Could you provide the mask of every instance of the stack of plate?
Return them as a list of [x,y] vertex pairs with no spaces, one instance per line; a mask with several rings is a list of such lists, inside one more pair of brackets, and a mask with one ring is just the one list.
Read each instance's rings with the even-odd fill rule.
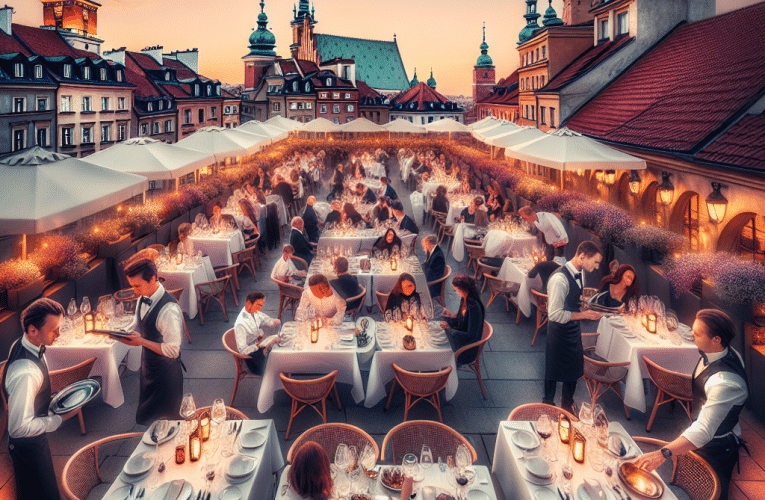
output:
[[552,484],[555,480],[555,475],[553,470],[550,466],[549,462],[539,457],[535,457],[526,461],[526,466],[524,472],[524,476],[526,480],[534,484],[542,486]]
[[155,462],[154,452],[146,452],[134,456],[129,459],[124,466],[123,473],[129,478],[135,480],[152,470]]
[[226,478],[229,483],[240,483],[246,481],[255,470],[257,462],[253,458],[241,455],[237,455],[229,464],[226,469],[225,474]]
[[449,344],[449,340],[443,330],[439,328],[438,332],[431,330],[431,334],[429,340],[430,344],[434,346],[445,346]]
[[683,339],[690,341],[694,341],[694,336],[691,327],[679,322],[677,331]]
[[259,429],[253,429],[241,435],[239,439],[239,445],[244,449],[252,449],[257,448],[263,445],[266,441],[266,435]]

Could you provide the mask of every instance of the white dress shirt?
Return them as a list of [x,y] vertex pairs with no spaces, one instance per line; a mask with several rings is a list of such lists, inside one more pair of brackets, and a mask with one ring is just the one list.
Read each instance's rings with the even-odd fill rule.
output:
[[[564,306],[565,300],[569,292],[569,283],[567,277],[561,272],[552,274],[549,280],[547,289],[548,297],[548,317],[550,321],[563,324],[571,321],[571,311],[564,310]],[[579,273],[570,261],[564,265],[574,276]],[[578,281],[579,286],[583,288],[581,276]]]
[[261,311],[254,313],[249,313],[244,307],[237,317],[234,328],[237,350],[242,354],[249,355],[259,349],[258,343],[262,338],[264,334],[262,330],[263,326],[274,326],[278,320],[274,320]]
[[291,275],[298,275],[298,270],[291,259],[285,260],[283,256],[278,259],[272,270],[271,278],[284,282],[288,282],[288,277]]
[[[174,302],[166,304],[160,311],[157,317],[156,326],[163,336],[163,341],[160,345],[163,356],[170,358],[177,358],[180,354],[181,338],[181,334],[183,326],[183,314],[179,305]],[[128,331],[138,331],[140,322],[156,305],[165,292],[164,286],[160,283],[157,290],[148,298],[153,302],[150,306],[141,301],[140,306],[136,308],[136,312],[133,323],[128,327]]]
[[338,326],[342,324],[345,316],[346,302],[343,298],[339,296],[335,290],[330,287],[332,295],[321,299],[315,296],[308,286],[304,291],[301,297],[300,303],[296,311],[296,317],[301,317],[307,320],[314,319],[307,317],[308,307],[312,306],[315,313],[315,317],[332,318],[335,325]]
[[183,255],[187,255],[191,256],[195,255],[194,242],[187,237],[186,240],[177,244],[176,252]]
[[[701,408],[698,417],[682,435],[698,448],[703,446],[713,439],[718,428],[732,407],[744,403],[749,395],[745,381],[738,375],[727,371],[723,371],[710,376],[705,383],[704,389],[707,399]],[[708,362],[711,363],[727,355],[728,347],[721,352],[717,353],[707,353]],[[696,378],[708,367],[701,361],[696,368],[695,374]],[[732,431],[736,436],[740,436],[741,432],[740,424],[736,424]],[[742,365],[744,364],[740,354],[734,350]]]
[[537,220],[534,224],[544,235],[547,244],[555,246],[560,246],[568,243],[568,237],[564,227],[560,219],[552,213],[543,212],[539,212],[536,214]]
[[[21,359],[7,367],[6,384],[8,392],[8,426],[9,436],[13,438],[20,438],[33,437],[56,430],[62,424],[62,417],[58,415],[39,417],[34,416],[34,399],[42,386],[44,378],[42,372],[34,362],[28,359]],[[39,356],[39,348],[33,345],[24,334],[21,340],[22,346],[35,355]],[[45,355],[41,358],[46,365]]]

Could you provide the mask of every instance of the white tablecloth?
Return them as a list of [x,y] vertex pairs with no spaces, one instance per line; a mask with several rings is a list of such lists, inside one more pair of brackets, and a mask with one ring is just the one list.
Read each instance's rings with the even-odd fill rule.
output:
[[475,238],[477,234],[475,224],[459,223],[455,226],[452,247],[452,255],[457,262],[462,262],[465,257],[465,247],[464,240]]
[[49,371],[70,367],[96,356],[96,361],[89,376],[93,377],[97,376],[101,377],[102,397],[105,402],[115,408],[120,406],[125,402],[119,374],[119,364],[127,357],[127,367],[133,371],[139,370],[141,365],[141,346],[129,346],[117,341],[110,345],[104,335],[85,334],[82,339],[72,339],[71,343],[64,345],[53,344],[47,347],[45,355]]
[[[239,439],[249,431],[256,429],[266,437],[264,444],[257,448],[244,450],[248,456],[256,459],[255,471],[241,483],[236,484],[243,500],[270,500],[274,497],[273,484],[273,474],[279,471],[284,465],[284,459],[281,451],[275,426],[272,420],[244,420]],[[205,487],[206,482],[202,469],[205,457],[194,463],[189,460],[187,450],[185,463],[179,465],[174,462],[175,450],[174,438],[159,446],[159,451],[165,459],[166,470],[161,474],[158,484],[180,479],[184,479],[192,484],[194,489],[190,498],[196,498],[198,492]],[[223,489],[231,486],[224,473],[228,465],[235,455],[229,458],[221,457],[219,450],[216,455],[219,465],[211,490],[213,499],[217,499]],[[150,488],[152,475],[160,474],[155,469],[140,481],[135,482],[136,488],[145,487],[144,499],[151,499],[155,490]],[[119,475],[103,498],[111,500],[114,491],[129,484],[124,472]],[[140,441],[131,456],[147,452],[153,452],[155,448]],[[208,441],[203,444],[203,452],[206,446],[213,445],[212,441]],[[233,445],[236,454],[237,445]],[[121,500],[125,497],[116,497]]]
[[365,171],[367,176],[371,176],[378,179],[382,177],[386,176],[385,168],[383,164],[376,162],[369,162],[364,164]]
[[[269,355],[260,388],[257,406],[259,412],[264,413],[273,405],[274,393],[283,387],[279,376],[279,372],[290,373],[312,373],[325,375],[336,369],[340,371],[335,381],[352,385],[351,395],[358,404],[364,399],[364,391],[359,362],[359,358],[368,358],[375,348],[375,342],[373,338],[364,348],[339,348],[329,349],[331,343],[335,341],[334,328],[326,327],[320,330],[319,341],[314,345],[310,341],[307,323],[300,335],[303,350],[295,350],[291,347],[283,347],[275,346]],[[355,332],[355,324],[351,322],[342,324],[346,331]]]
[[400,175],[402,180],[406,182],[408,178],[411,173],[411,166],[415,158],[414,154],[413,156],[406,158],[399,158]]
[[232,254],[245,249],[243,234],[239,229],[225,234],[216,235],[220,237],[209,236],[191,235],[188,237],[193,242],[195,251],[201,251],[209,256],[212,267],[227,266],[233,265]]
[[497,277],[503,280],[516,282],[520,284],[520,289],[518,293],[518,306],[525,317],[530,317],[532,310],[531,306],[534,302],[531,290],[533,289],[541,292],[543,288],[541,277],[538,275],[531,280],[528,276],[528,272],[533,266],[533,262],[528,258],[514,258],[506,257],[500,270]]
[[424,199],[422,193],[415,191],[410,194],[410,203],[412,207],[413,218],[416,225],[421,229],[423,224],[424,209],[425,211]]
[[318,219],[320,223],[324,223],[328,214],[332,211],[330,203],[325,202],[316,202],[313,207]]
[[[330,246],[337,246],[345,248],[350,248],[354,254],[362,252],[370,252],[376,240],[385,232],[372,229],[364,229],[356,235],[350,236],[331,236],[324,234],[321,235],[318,243],[318,248],[321,249]],[[402,235],[397,233],[402,241],[402,245],[407,246],[411,246],[412,242],[418,235],[409,233]]]
[[163,284],[166,290],[173,290],[182,288],[183,291],[178,302],[181,307],[182,311],[188,315],[190,319],[195,318],[198,312],[197,303],[196,284],[212,281],[216,279],[215,273],[209,258],[210,257],[203,257],[203,264],[192,269],[187,269],[182,265],[180,268],[170,269],[166,267],[158,271],[159,276],[165,279]]
[[276,203],[280,226],[289,224],[290,220],[287,215],[286,211],[286,207],[284,203],[283,198],[279,195],[267,195],[266,200],[267,204]]
[[[519,430],[525,430],[532,433],[529,422],[513,421],[501,421],[499,427],[496,440],[492,469],[507,499],[522,500],[535,500],[537,490],[546,489],[553,493],[554,498],[558,498],[557,488],[561,485],[559,478],[550,486],[537,486],[524,479],[521,473],[521,468],[525,468],[523,457],[523,451],[512,442],[512,435]],[[571,483],[571,487],[573,491],[572,499],[579,498],[576,491],[585,478],[598,479],[605,489],[607,485],[605,472],[595,472],[591,467],[587,459],[584,464],[579,464],[572,459],[571,463],[574,473]],[[634,446],[634,442],[618,422],[610,422],[609,427],[609,432],[617,432],[626,438]],[[560,467],[563,451],[568,450],[568,446],[559,442],[559,460],[552,463],[556,476],[560,478]],[[666,485],[661,500],[676,500],[675,496]],[[642,498],[630,491],[622,484],[623,489],[633,498]],[[609,487],[606,498],[618,500]],[[588,441],[586,445],[588,450],[592,446],[597,444]],[[549,440],[556,439],[555,432]],[[536,449],[541,453],[542,446]]]
[[505,231],[493,229],[495,230],[489,230],[484,239],[485,254],[489,257],[498,257],[510,255],[514,252],[522,253],[525,248],[531,251],[534,246],[537,242],[537,237],[527,233],[517,233],[511,234]]
[[624,397],[625,404],[642,412],[646,412],[646,400],[644,391],[643,380],[649,378],[642,356],[644,355],[661,366],[670,370],[682,373],[690,374],[698,361],[699,357],[698,348],[694,342],[683,340],[682,345],[674,345],[669,340],[663,339],[656,335],[647,333],[641,326],[630,330],[640,335],[635,338],[626,338],[620,329],[614,328],[609,319],[604,317],[600,320],[597,330],[599,334],[595,353],[611,362],[630,362],[628,373],[625,383],[626,387]]

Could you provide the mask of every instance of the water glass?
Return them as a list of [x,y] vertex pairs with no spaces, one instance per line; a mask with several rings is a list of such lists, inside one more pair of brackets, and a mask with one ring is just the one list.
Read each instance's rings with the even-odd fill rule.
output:
[[433,464],[433,460],[432,451],[427,445],[423,445],[421,451],[420,460],[420,464],[422,468],[426,470],[430,468]]
[[409,453],[403,457],[402,466],[403,473],[407,476],[414,478],[417,474],[417,470],[418,460],[415,454]]
[[337,447],[335,452],[334,463],[339,470],[345,470],[348,466],[350,458],[348,445],[343,443],[339,443]]
[[188,420],[192,418],[196,412],[196,407],[194,399],[192,393],[188,392],[183,395],[183,397],[179,413],[180,413],[180,416],[186,420]]

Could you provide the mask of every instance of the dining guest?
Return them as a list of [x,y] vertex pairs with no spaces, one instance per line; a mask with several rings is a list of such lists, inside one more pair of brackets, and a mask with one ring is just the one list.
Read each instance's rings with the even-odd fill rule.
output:
[[518,212],[521,218],[533,227],[536,227],[542,235],[544,244],[546,245],[546,256],[547,260],[553,260],[554,257],[564,257],[565,246],[569,240],[565,229],[561,221],[556,215],[546,212],[539,212],[535,213],[531,207],[526,206],[520,208]]
[[271,189],[271,185],[269,177],[265,173],[263,168],[259,167],[256,175],[253,181],[254,186],[258,189],[262,191],[267,191]]
[[156,249],[147,247],[137,252],[132,256],[125,261],[123,266],[126,266],[132,263],[137,261],[146,259],[156,263],[156,261],[159,257],[159,253]]
[[255,235],[259,234],[258,226],[259,216],[256,212],[250,201],[245,198],[243,198],[238,201],[238,206],[242,214],[240,220],[239,227],[242,231],[246,239]]
[[332,188],[330,193],[327,198],[328,201],[330,201],[341,196],[344,190],[344,175],[343,168],[344,168],[342,163],[338,163],[335,170],[333,174],[332,183]]
[[390,199],[385,196],[381,196],[378,200],[378,202],[369,214],[369,222],[373,224],[378,223],[382,223],[386,221],[390,218],[390,211],[389,209]]
[[402,231],[409,231],[410,233],[417,234],[419,233],[419,229],[414,221],[409,216],[405,214],[403,205],[400,201],[391,202],[391,207],[395,218],[399,223],[399,229]]
[[622,306],[628,303],[630,299],[637,298],[640,294],[638,281],[636,273],[633,267],[627,264],[622,264],[614,273],[607,276],[602,279],[601,286],[597,295],[593,297],[595,302],[603,306],[617,308]]
[[486,211],[480,209],[484,202],[482,197],[478,196],[472,199],[470,203],[461,213],[462,222],[471,223],[478,227],[488,227],[488,217]]
[[298,286],[303,286],[307,270],[298,270],[292,260],[294,249],[290,244],[283,246],[283,253],[281,258],[279,258],[272,269],[271,278],[275,280],[284,282]]
[[256,290],[248,294],[244,307],[237,317],[234,328],[238,353],[250,356],[244,361],[251,373],[262,376],[266,359],[265,352],[276,341],[275,337],[263,344],[264,335],[263,327],[276,328],[281,324],[280,320],[271,318],[261,311],[266,298],[263,292]]
[[293,200],[299,200],[302,190],[302,186],[299,172],[297,169],[293,169],[290,173],[290,179],[288,182],[292,190],[292,194]]
[[[427,283],[440,279],[444,276],[446,266],[445,257],[441,248],[437,243],[437,239],[435,235],[429,235],[421,240],[421,245],[426,255],[426,259],[422,266],[425,273]],[[430,285],[429,289],[431,297],[435,297],[440,296],[444,282]]]
[[212,207],[213,213],[209,220],[210,227],[219,227],[223,222],[223,218],[221,213],[222,209],[220,202],[216,202],[216,204]]
[[275,177],[276,183],[273,188],[272,193],[281,196],[285,206],[290,206],[293,201],[293,193],[292,188],[289,183],[288,184],[282,175],[278,175]]
[[408,273],[402,273],[399,277],[394,286],[389,294],[386,304],[385,311],[392,310],[397,308],[401,308],[402,303],[407,302],[411,305],[412,300],[416,302],[418,306],[421,305],[421,300],[420,295],[416,290],[416,283],[414,277]]
[[157,269],[152,261],[142,260],[132,264],[125,269],[127,279],[135,294],[139,298],[133,323],[126,330],[132,333],[118,339],[131,346],[138,345],[142,346],[139,399],[135,422],[142,425],[147,425],[160,418],[172,419],[176,417],[183,396],[183,366],[180,357],[181,334],[183,327],[183,316],[180,306],[157,279]]
[[290,466],[288,483],[291,500],[302,499],[309,500],[328,500],[332,497],[333,483],[329,457],[323,447],[314,441],[307,441],[297,449]]
[[366,178],[366,172],[364,167],[362,163],[360,162],[356,162],[354,168],[354,177],[359,180],[367,179]]
[[390,254],[395,251],[400,252],[402,245],[402,241],[400,237],[398,237],[394,229],[389,228],[384,235],[378,238],[373,245],[373,253],[378,256],[384,253]]
[[48,298],[39,298],[21,312],[23,336],[12,344],[2,378],[2,391],[7,401],[8,417],[7,423],[9,452],[15,476],[17,500],[38,499],[58,500],[60,496],[50,450],[47,433],[55,431],[62,424],[62,417],[48,411],[51,400],[51,384],[45,356],[45,347],[54,343],[59,335],[59,328],[65,310],[60,304]]
[[382,185],[382,196],[388,197],[389,199],[394,201],[398,199],[397,193],[389,183],[389,179],[384,176],[379,179]]
[[542,283],[542,292],[546,294],[547,292],[547,288],[550,276],[561,267],[558,263],[553,260],[548,261],[542,261],[538,263],[529,271],[528,276],[531,279],[539,277]]
[[[178,239],[169,243],[168,248],[169,253],[174,255],[180,252],[183,255],[195,255],[194,242],[188,237],[192,231],[192,225],[189,223],[181,223],[178,228]],[[139,260],[138,258],[133,260]]]
[[[334,264],[334,270],[337,278],[330,281],[330,285],[342,298],[346,300],[350,297],[358,296],[361,292],[361,288],[358,281],[357,277],[348,273],[349,263],[345,257],[339,257]],[[353,310],[358,306],[361,299],[347,305],[348,309]]]
[[589,310],[581,311],[580,300],[583,288],[582,271],[591,272],[598,268],[603,258],[601,245],[592,241],[584,241],[579,246],[573,259],[551,275],[548,284],[548,322],[546,344],[544,398],[542,402],[553,406],[557,383],[562,381],[562,408],[577,416],[573,398],[577,382],[583,375],[583,351],[580,320],[599,320],[602,314]]
[[310,265],[313,258],[313,248],[303,232],[304,223],[302,217],[295,217],[292,221],[292,227],[290,235],[290,244],[294,249],[294,255],[306,261],[307,265]]
[[312,195],[307,198],[306,205],[302,217],[304,222],[305,232],[309,242],[318,243],[320,235],[319,220],[314,208],[316,201],[316,197]]
[[[345,315],[346,303],[344,299],[336,292],[332,288],[329,284],[328,279],[322,274],[314,274],[308,278],[309,287],[303,291],[298,308],[296,311],[296,317],[306,320],[311,320],[315,318],[332,318],[334,325],[339,326],[343,321]],[[314,317],[309,317],[309,306],[314,310]]]
[[325,226],[329,224],[334,224],[342,222],[342,206],[341,201],[335,200],[331,202],[331,210],[325,219]]
[[432,204],[432,211],[441,213],[448,214],[449,210],[449,205],[450,203],[446,195],[447,193],[447,188],[443,185],[439,185],[436,189],[434,198]]
[[486,204],[488,209],[487,212],[490,221],[494,221],[497,217],[501,217],[502,215],[505,202],[504,198],[501,193],[501,188],[496,180],[492,180],[487,189],[488,191],[488,195]]
[[357,183],[355,190],[356,195],[361,197],[361,203],[366,204],[375,204],[377,201],[377,197],[373,191],[366,185],[362,183]]
[[693,327],[694,340],[701,356],[692,373],[691,383],[693,399],[693,410],[698,412],[692,424],[677,438],[659,450],[644,454],[635,461],[636,466],[652,472],[669,458],[693,451],[699,455],[711,465],[720,480],[721,486],[720,500],[728,499],[729,485],[733,470],[739,461],[739,449],[743,446],[739,417],[750,392],[742,356],[729,345],[735,335],[736,326],[727,314],[717,309],[703,309],[697,312]]
[[[477,342],[482,338],[485,314],[485,309],[480,298],[480,294],[476,286],[476,282],[472,277],[465,275],[456,275],[452,281],[452,285],[460,298],[460,305],[456,314],[445,307],[442,313],[446,320],[440,324],[446,331],[452,350],[456,351],[465,346]],[[457,361],[460,365],[473,362],[477,355],[477,349],[471,349],[461,354]]]

